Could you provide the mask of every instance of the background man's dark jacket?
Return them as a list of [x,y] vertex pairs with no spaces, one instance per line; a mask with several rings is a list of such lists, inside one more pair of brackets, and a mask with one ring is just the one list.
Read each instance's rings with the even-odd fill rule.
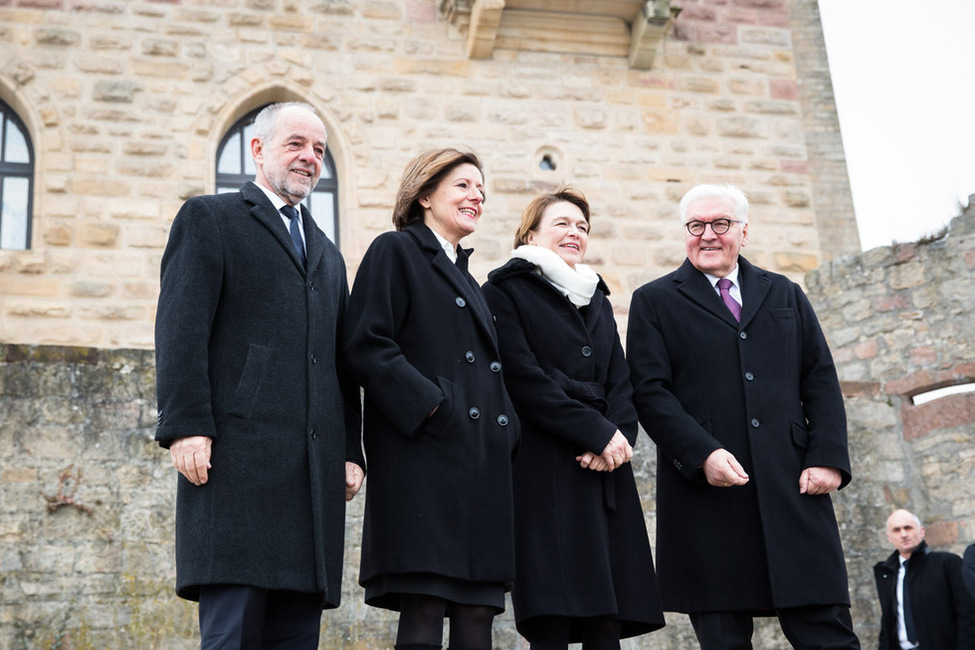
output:
[[348,295],[346,270],[340,253],[304,211],[308,272],[301,265],[282,219],[260,188],[250,182],[238,192],[187,200],[176,217],[162,261],[161,290],[156,321],[158,424],[156,439],[166,448],[176,438],[198,435],[213,437],[211,468],[207,484],[197,487],[180,475],[178,479],[176,538],[177,590],[180,596],[196,600],[202,584],[241,584],[322,594],[324,608],[339,605],[345,522],[345,459],[363,463],[358,441],[360,418],[358,388],[338,367],[337,343]]
[[[961,558],[953,553],[932,551],[923,540],[907,562],[906,580],[920,648],[942,650],[975,650],[975,602],[964,587],[961,571]],[[879,640],[879,650],[899,650],[896,588],[899,568],[899,554],[896,550],[886,561],[875,564],[874,572],[882,613]]]
[[[761,269],[739,257],[739,278],[744,300],[739,325],[705,277],[687,260],[679,269],[635,291],[629,315],[627,351],[639,419],[658,446],[657,493],[657,570],[665,611],[749,611],[826,604],[850,604],[845,564],[830,495],[800,495],[799,478],[803,469],[815,466],[839,468],[844,485],[851,479],[844,405],[832,357],[812,307],[799,287],[787,278]],[[735,455],[751,479],[745,486],[724,488],[709,486],[699,465],[719,446]]]

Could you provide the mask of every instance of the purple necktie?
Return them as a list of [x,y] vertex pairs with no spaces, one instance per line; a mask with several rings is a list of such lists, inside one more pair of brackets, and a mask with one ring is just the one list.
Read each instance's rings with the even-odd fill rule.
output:
[[730,290],[732,283],[728,278],[720,278],[717,283],[721,298],[726,306],[728,307],[736,320],[740,322],[740,317],[741,307],[735,299],[730,294]]

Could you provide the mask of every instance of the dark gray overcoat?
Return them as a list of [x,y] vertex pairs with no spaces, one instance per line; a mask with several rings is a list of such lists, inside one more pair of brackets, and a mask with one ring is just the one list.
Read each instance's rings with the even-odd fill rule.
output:
[[[686,261],[679,269],[638,289],[633,295],[628,322],[627,350],[637,410],[642,424],[658,446],[656,560],[664,610],[684,612],[761,610],[820,604],[849,604],[847,573],[830,495],[800,495],[799,478],[804,467],[823,466],[840,469],[844,486],[851,477],[844,406],[834,364],[818,320],[800,287],[785,277],[760,269],[739,257],[739,279],[744,301],[739,325],[701,272]],[[744,487],[710,487],[699,467],[711,452],[723,446],[737,458],[751,479]]]
[[[645,520],[630,463],[609,473],[583,469],[575,459],[585,451],[600,453],[618,429],[635,445],[638,429],[628,371],[606,287],[601,281],[589,305],[579,309],[537,273],[532,263],[515,258],[491,273],[483,291],[496,319],[506,383],[522,424],[522,438],[514,466],[515,505],[516,579],[512,595],[518,630],[532,641],[535,617],[555,615],[576,618],[612,616],[622,623],[621,638],[643,634],[664,626]],[[582,642],[581,627],[570,635],[571,642]]]
[[[383,233],[372,242],[357,272],[348,309],[346,357],[365,391],[363,435],[369,468],[363,528],[360,584],[377,577],[398,574],[433,574],[459,580],[496,583],[509,587],[514,577],[512,514],[511,458],[519,436],[518,421],[504,386],[494,324],[477,282],[467,272],[468,251],[459,251],[458,264],[452,263],[431,230],[418,221],[401,232]],[[397,609],[397,602],[378,601],[370,604]]]
[[179,437],[201,435],[213,438],[209,482],[199,487],[178,476],[176,536],[177,593],[184,598],[198,600],[200,584],[238,584],[322,594],[323,608],[339,605],[345,522],[345,461],[363,462],[358,439],[360,418],[358,387],[339,366],[337,341],[348,297],[346,270],[340,253],[304,210],[308,271],[303,270],[280,215],[259,187],[249,182],[238,192],[189,199],[177,213],[162,261],[161,287],[156,324],[158,423],[156,438],[164,448]]

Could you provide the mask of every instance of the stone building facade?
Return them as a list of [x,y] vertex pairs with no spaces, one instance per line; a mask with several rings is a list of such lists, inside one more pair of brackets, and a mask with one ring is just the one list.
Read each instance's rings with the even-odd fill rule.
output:
[[[600,0],[596,1],[500,0],[7,0],[0,2],[0,100],[20,117],[33,144],[34,186],[31,242],[28,251],[0,250],[0,342],[151,349],[159,263],[171,220],[185,198],[214,191],[217,146],[242,116],[273,100],[303,100],[318,108],[326,124],[337,176],[340,242],[351,275],[370,241],[390,226],[391,204],[403,167],[416,153],[433,146],[468,145],[485,160],[488,201],[478,232],[467,241],[476,248],[471,270],[480,279],[506,259],[519,213],[536,192],[568,181],[586,192],[595,208],[590,258],[613,290],[621,315],[634,288],[678,264],[683,254],[675,200],[697,182],[732,182],[746,189],[754,204],[750,255],[755,262],[798,278],[827,259],[860,250],[815,0]],[[632,61],[629,54],[639,27],[655,34]]]
[[[586,192],[595,208],[590,260],[610,285],[622,330],[632,290],[676,266],[684,255],[675,201],[697,182],[732,182],[746,189],[753,203],[749,259],[806,283],[836,353],[849,409],[856,481],[836,498],[848,558],[856,624],[870,646],[878,617],[869,567],[888,552],[881,528],[888,509],[903,504],[925,517],[933,544],[959,551],[975,532],[975,499],[971,495],[973,398],[962,394],[915,406],[914,393],[972,379],[974,214],[957,219],[946,239],[860,253],[816,0],[564,0],[171,0],[0,0],[0,100],[21,117],[34,148],[33,236],[28,250],[0,250],[0,648],[194,648],[196,609],[173,596],[173,469],[152,440],[155,416],[152,334],[160,259],[171,220],[185,198],[214,191],[218,143],[240,118],[271,100],[306,100],[319,110],[328,129],[338,185],[339,240],[351,274],[374,235],[388,229],[393,197],[404,163],[424,148],[458,144],[472,147],[485,159],[488,203],[476,236],[472,272],[480,279],[506,259],[519,212],[536,192],[568,181]],[[382,648],[393,637],[393,618],[363,605],[356,578],[361,498],[348,514],[344,605],[324,618],[323,648]],[[626,647],[693,648],[683,617],[669,617],[669,627]],[[642,440],[635,461],[650,530],[654,521],[652,442]],[[509,610],[495,628],[497,648],[521,647]],[[756,636],[758,648],[787,647],[775,624],[760,624]]]

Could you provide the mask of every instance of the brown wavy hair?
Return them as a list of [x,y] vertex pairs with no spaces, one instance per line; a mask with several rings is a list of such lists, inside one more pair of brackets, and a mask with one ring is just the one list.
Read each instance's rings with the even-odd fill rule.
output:
[[522,213],[521,220],[515,235],[514,248],[528,244],[527,238],[529,233],[537,228],[541,220],[544,210],[550,205],[561,202],[568,202],[578,207],[582,212],[587,223],[590,223],[590,206],[585,196],[580,190],[567,186],[563,186],[553,191],[540,194],[531,200]]
[[450,148],[428,150],[415,158],[406,166],[396,197],[392,218],[392,222],[396,230],[400,231],[416,221],[422,221],[424,212],[419,200],[432,194],[446,175],[457,166],[467,163],[475,166],[484,175],[483,166],[479,158],[473,151]]

